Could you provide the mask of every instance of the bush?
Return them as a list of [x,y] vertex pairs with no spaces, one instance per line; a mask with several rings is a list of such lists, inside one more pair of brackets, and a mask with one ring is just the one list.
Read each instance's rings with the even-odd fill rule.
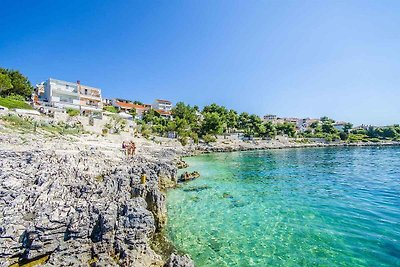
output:
[[15,115],[8,115],[0,117],[1,120],[6,122],[8,127],[15,129],[21,130],[24,132],[35,132],[39,129],[53,134],[79,134],[84,132],[82,126],[80,125],[72,127],[64,123],[52,124],[41,122],[37,122],[32,119],[28,117],[22,117]]
[[178,138],[179,142],[183,145],[181,146],[186,146],[188,143],[188,138],[184,136],[185,137],[180,137]]
[[102,108],[104,109],[102,110],[107,111],[113,113],[118,113],[118,111],[116,107],[112,106],[106,106]]
[[141,127],[141,134],[144,138],[148,139],[149,138],[151,133],[151,129],[145,124],[144,123]]
[[207,134],[203,136],[203,141],[208,144],[214,142],[216,142],[216,137],[212,135],[208,134]]
[[10,115],[12,114],[0,117],[0,119],[6,122],[11,128],[15,128],[23,130],[32,130],[34,129],[34,125],[32,120],[28,118],[24,118],[16,115]]
[[80,111],[75,109],[69,108],[67,108],[66,112],[69,116],[74,117],[79,115],[80,113]]
[[350,133],[348,139],[349,142],[353,143],[357,142],[361,142],[364,138],[367,138],[367,136],[363,134],[356,134]]
[[198,144],[199,142],[199,138],[197,134],[198,133],[192,132],[191,132],[190,136],[195,144]]

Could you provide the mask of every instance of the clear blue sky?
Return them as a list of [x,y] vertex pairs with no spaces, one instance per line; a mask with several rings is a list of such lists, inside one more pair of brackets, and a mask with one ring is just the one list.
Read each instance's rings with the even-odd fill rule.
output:
[[315,117],[327,115],[336,119],[369,124],[391,124],[400,122],[400,1],[260,1],[246,0],[126,1],[16,1],[2,0],[0,14],[0,66],[21,70],[34,84],[50,77],[71,81],[81,80],[82,83],[102,88],[105,97],[119,97],[150,102],[155,98],[163,98],[201,106],[214,102],[241,111],[259,114],[271,113],[282,116]]

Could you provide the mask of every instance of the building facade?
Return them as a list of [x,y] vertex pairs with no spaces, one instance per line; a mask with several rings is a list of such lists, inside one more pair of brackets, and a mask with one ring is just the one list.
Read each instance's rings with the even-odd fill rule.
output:
[[115,98],[113,99],[112,100],[112,106],[116,107],[119,111],[128,113],[133,109],[134,109],[135,104],[132,101],[124,99]]
[[83,113],[89,113],[94,111],[97,112],[101,112],[103,107],[103,105],[101,95],[101,89],[96,88],[84,85],[81,84],[80,81],[77,81],[78,86],[78,90],[80,98],[80,103],[81,109]]
[[44,83],[44,91],[45,89],[44,97],[44,101],[47,101],[50,106],[58,108],[65,108],[80,109],[80,98],[78,90],[78,84],[50,78]]
[[44,88],[43,101],[52,107],[64,109],[69,108],[80,110],[82,113],[101,112],[103,107],[102,102],[101,93],[101,89],[88,86],[84,85],[81,85],[79,81],[75,83],[50,78],[45,82],[43,84]]
[[156,99],[153,104],[152,107],[152,108],[156,110],[160,110],[164,111],[169,112],[172,110],[172,102],[167,100]]
[[134,104],[134,108],[136,112],[135,118],[138,119],[142,119],[144,115],[147,111],[151,109],[151,105],[143,104],[144,105]]

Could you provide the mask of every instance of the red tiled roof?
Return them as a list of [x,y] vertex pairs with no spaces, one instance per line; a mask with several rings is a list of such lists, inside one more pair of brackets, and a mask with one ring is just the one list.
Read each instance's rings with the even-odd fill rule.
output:
[[118,101],[116,101],[116,104],[121,107],[124,108],[134,108],[135,104],[131,103],[127,103]]
[[133,107],[133,108],[138,109],[142,109],[146,110],[150,109],[150,107],[143,105],[134,104]]
[[171,115],[172,113],[170,111],[158,110],[154,110],[161,115]]
[[171,104],[171,101],[159,99],[156,99],[157,103],[158,102],[164,103]]

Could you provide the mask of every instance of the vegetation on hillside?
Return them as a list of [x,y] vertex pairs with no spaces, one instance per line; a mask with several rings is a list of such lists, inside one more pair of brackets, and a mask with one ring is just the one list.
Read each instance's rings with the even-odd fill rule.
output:
[[33,109],[30,105],[25,102],[23,97],[16,95],[9,95],[11,96],[4,97],[0,97],[0,106],[2,106],[11,109],[15,109],[13,108],[20,109]]
[[27,117],[21,117],[17,115],[8,114],[6,115],[0,116],[0,120],[4,122],[7,127],[18,131],[22,133],[34,133],[40,131],[44,133],[51,134],[58,134],[62,135],[71,134],[80,134],[84,132],[82,125],[78,123],[69,124],[62,122],[54,123],[50,123],[43,121],[37,121],[31,118]]

